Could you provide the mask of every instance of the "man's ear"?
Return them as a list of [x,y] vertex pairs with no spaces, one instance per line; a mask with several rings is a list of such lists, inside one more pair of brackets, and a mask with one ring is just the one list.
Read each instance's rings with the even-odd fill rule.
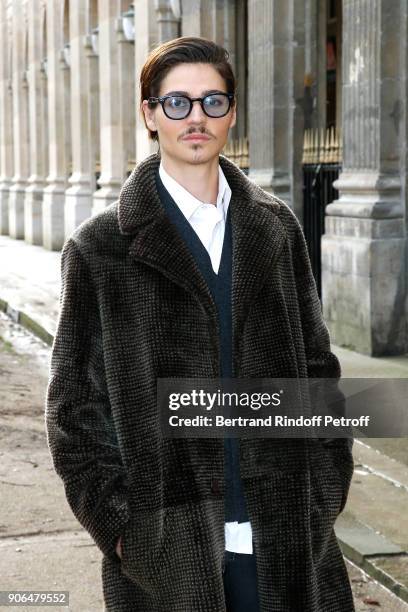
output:
[[232,115],[231,122],[229,127],[232,128],[236,123],[236,105],[235,103],[232,109]]
[[145,120],[146,124],[150,131],[157,131],[157,127],[156,126],[154,109],[149,108],[147,100],[143,100],[142,105],[143,112],[145,117]]

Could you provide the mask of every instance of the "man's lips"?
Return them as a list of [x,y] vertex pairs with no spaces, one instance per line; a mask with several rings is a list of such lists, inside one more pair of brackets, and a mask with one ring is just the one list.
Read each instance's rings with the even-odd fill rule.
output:
[[209,136],[208,136],[204,134],[189,134],[182,138],[182,140],[209,140]]

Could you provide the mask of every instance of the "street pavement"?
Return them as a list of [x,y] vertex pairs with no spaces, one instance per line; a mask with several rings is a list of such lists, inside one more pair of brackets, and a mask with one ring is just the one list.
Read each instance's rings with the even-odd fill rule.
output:
[[[0,308],[5,314],[0,316],[0,364],[1,388],[0,431],[1,449],[0,490],[2,498],[0,515],[0,590],[8,588],[54,590],[62,589],[71,591],[70,610],[103,610],[99,565],[100,555],[90,538],[78,524],[66,504],[62,485],[53,471],[46,446],[43,417],[45,387],[47,380],[50,349],[58,317],[60,287],[60,254],[0,235]],[[355,439],[354,450],[355,471],[346,508],[336,522],[335,531],[346,559],[356,601],[356,610],[408,611],[408,567],[408,440],[404,438]],[[408,378],[408,356],[373,358],[333,345],[332,350],[340,360],[343,378]]]

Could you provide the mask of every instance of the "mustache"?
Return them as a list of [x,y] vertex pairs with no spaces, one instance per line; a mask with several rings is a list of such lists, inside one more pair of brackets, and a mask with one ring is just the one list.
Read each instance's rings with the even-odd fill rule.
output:
[[209,131],[204,128],[202,129],[193,128],[181,135],[181,139],[182,138],[188,135],[195,134],[203,134],[212,137],[212,135]]

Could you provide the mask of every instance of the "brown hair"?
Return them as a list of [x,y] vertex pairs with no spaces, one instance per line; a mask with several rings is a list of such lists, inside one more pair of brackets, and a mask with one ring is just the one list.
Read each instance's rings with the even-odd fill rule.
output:
[[142,107],[142,102],[152,96],[156,98],[159,94],[160,86],[162,81],[173,67],[181,63],[205,63],[212,64],[226,83],[228,93],[236,94],[236,80],[229,59],[229,54],[227,50],[214,42],[202,37],[183,36],[163,43],[151,51],[141,71],[140,80],[140,91],[141,95],[140,108],[145,125],[149,132],[149,139],[158,140],[157,131],[152,131],[147,127]]

